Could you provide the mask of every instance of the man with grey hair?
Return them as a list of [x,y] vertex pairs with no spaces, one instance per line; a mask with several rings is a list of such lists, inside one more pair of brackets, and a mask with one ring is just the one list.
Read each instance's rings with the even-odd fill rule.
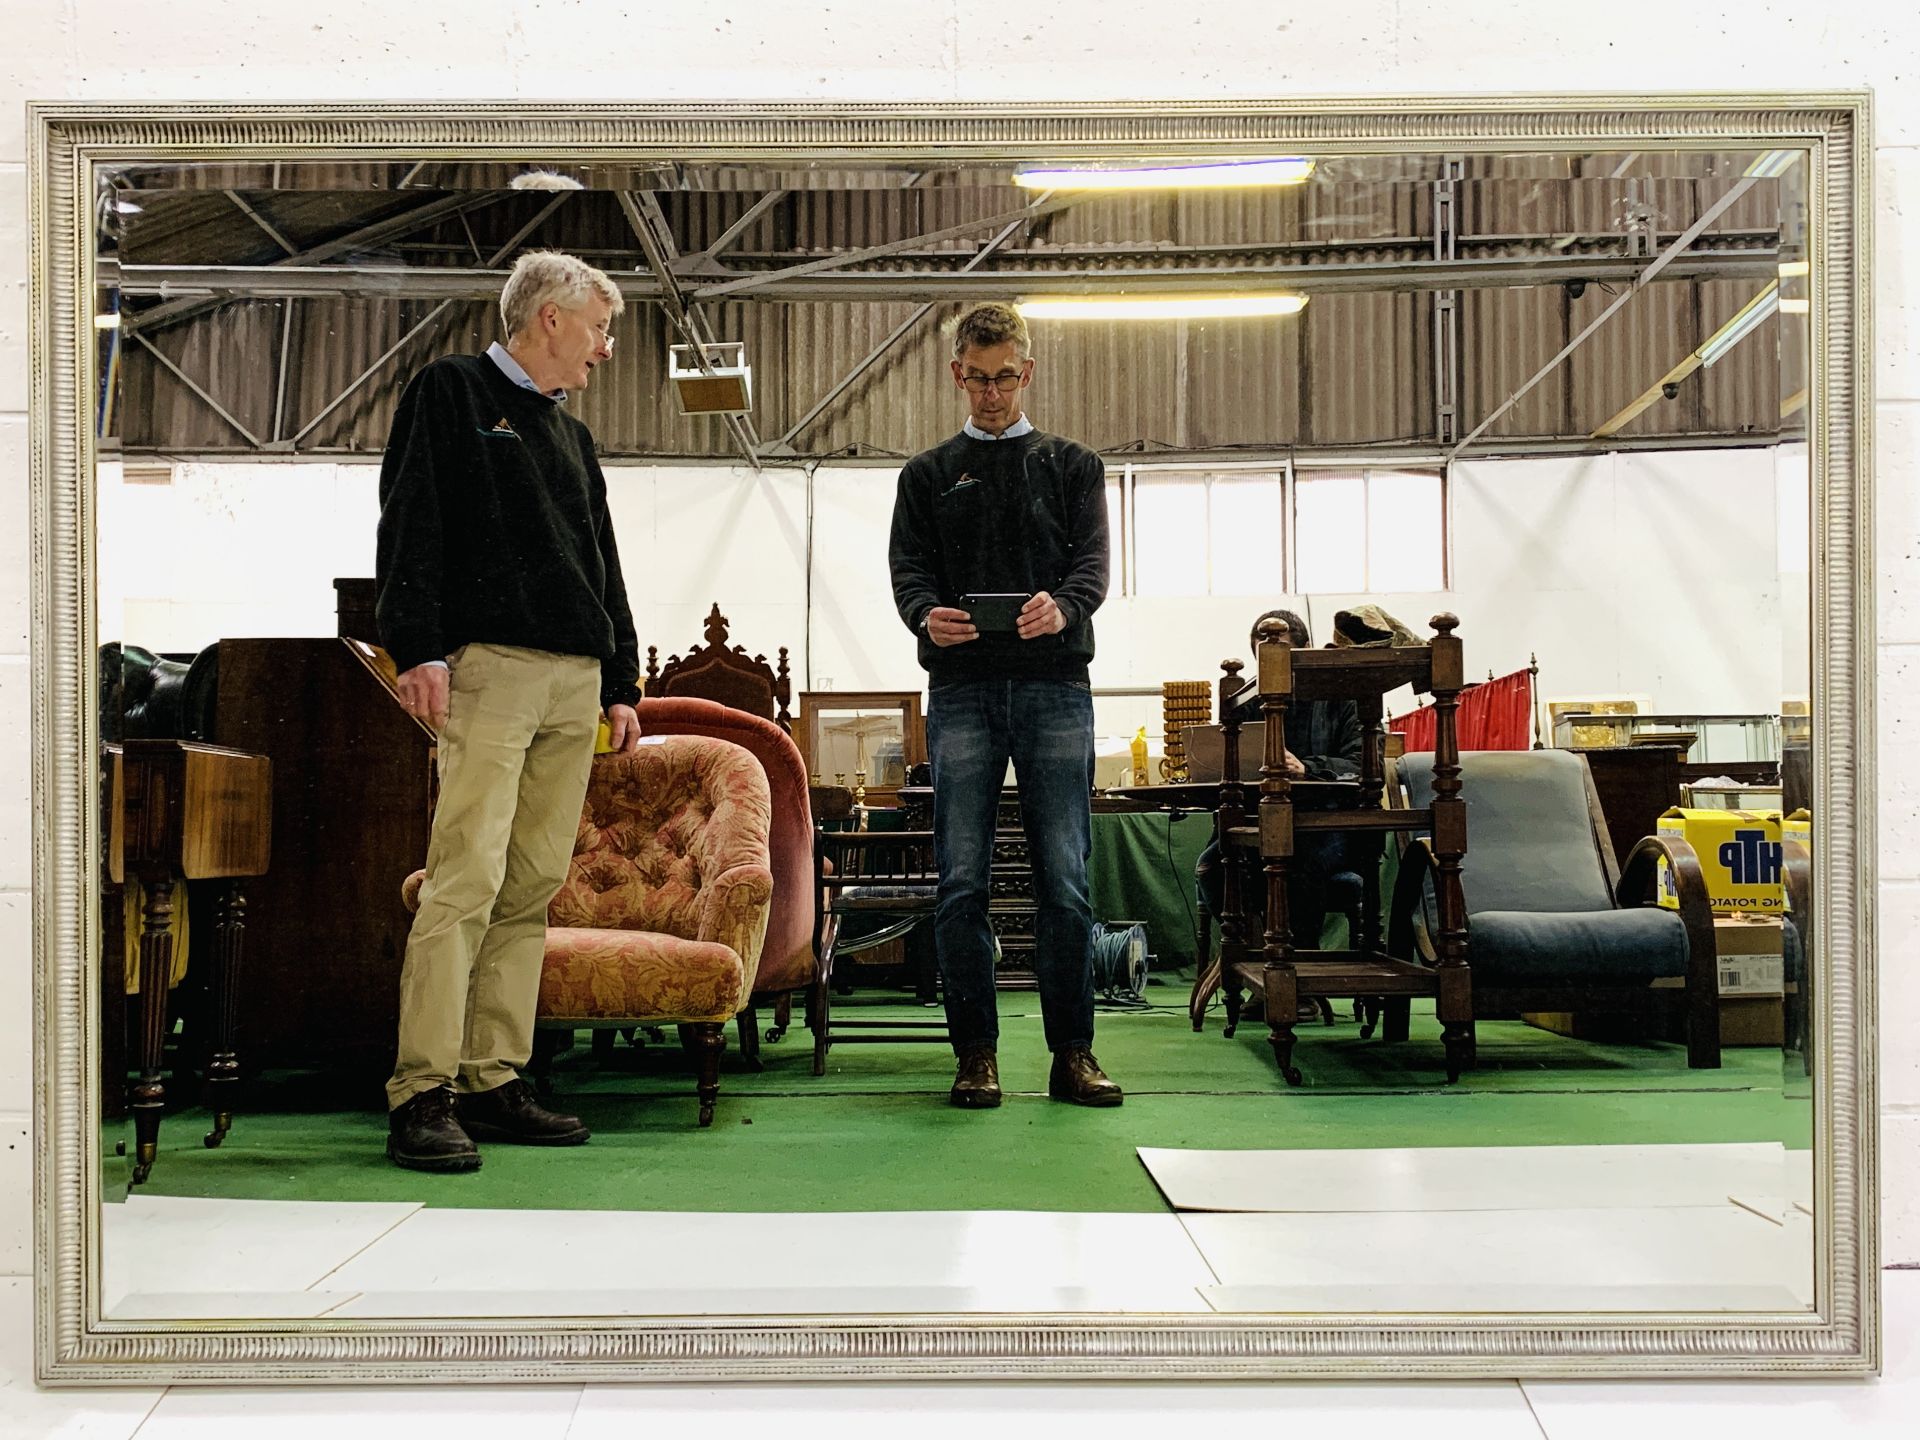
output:
[[897,612],[918,637],[920,663],[929,671],[928,746],[932,768],[938,892],[933,929],[957,1071],[948,1099],[957,1107],[990,1109],[1002,1101],[997,1065],[998,1020],[989,901],[996,811],[1009,762],[1015,771],[1037,902],[1034,961],[1051,1064],[1049,1096],[1083,1105],[1118,1106],[1124,1095],[1093,1058],[1092,922],[1087,878],[1094,751],[1089,665],[1094,652],[1092,617],[1108,589],[1109,544],[1103,463],[1092,450],[1035,428],[1021,405],[1035,369],[1026,322],[1012,306],[989,302],[966,311],[956,325],[950,374],[970,413],[961,433],[910,460],[899,475],[889,554]]
[[549,904],[567,875],[603,707],[614,749],[629,752],[639,743],[637,643],[609,516],[606,485],[587,426],[565,412],[566,391],[583,389],[614,346],[608,327],[624,302],[608,276],[571,255],[534,251],[516,262],[499,302],[506,339],[481,355],[447,355],[422,368],[402,394],[382,464],[376,569],[378,627],[396,668],[399,703],[438,734],[439,793],[419,903],[401,974],[397,1062],[388,1086],[390,1159],[408,1169],[447,1172],[479,1168],[475,1137],[538,1145],[574,1145],[590,1138],[578,1118],[545,1110],[519,1073],[530,1057]]

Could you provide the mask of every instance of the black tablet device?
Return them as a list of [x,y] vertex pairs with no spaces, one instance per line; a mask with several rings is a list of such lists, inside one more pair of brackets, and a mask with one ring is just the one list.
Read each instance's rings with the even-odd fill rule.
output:
[[960,607],[968,612],[972,623],[980,633],[1012,634],[1016,632],[1019,612],[1033,596],[1027,593],[984,593],[963,595]]

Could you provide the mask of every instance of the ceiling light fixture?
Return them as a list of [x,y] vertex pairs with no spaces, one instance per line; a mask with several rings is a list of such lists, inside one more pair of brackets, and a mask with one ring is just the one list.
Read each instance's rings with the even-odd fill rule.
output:
[[724,342],[698,346],[670,345],[668,373],[683,415],[743,415],[751,412],[751,368],[745,358],[743,342]]

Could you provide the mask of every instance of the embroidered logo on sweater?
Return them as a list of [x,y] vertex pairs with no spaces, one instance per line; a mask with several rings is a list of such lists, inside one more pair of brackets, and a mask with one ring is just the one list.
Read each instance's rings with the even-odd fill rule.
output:
[[943,492],[943,496],[955,493],[961,489],[977,485],[981,482],[975,477],[963,472],[959,478],[947,491]]
[[486,429],[477,429],[480,434],[498,438],[509,438],[517,441],[521,439],[504,416],[493,427]]

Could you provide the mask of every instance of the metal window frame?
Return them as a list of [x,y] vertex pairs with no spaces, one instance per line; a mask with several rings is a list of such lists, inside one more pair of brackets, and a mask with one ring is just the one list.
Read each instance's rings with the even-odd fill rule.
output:
[[[1288,551],[1290,587],[1298,582],[1297,547],[1300,530],[1296,509],[1299,472],[1358,476],[1362,481],[1363,542],[1361,564],[1362,584],[1352,591],[1315,591],[1310,593],[1394,593],[1391,587],[1375,585],[1371,562],[1372,508],[1372,475],[1377,471],[1433,474],[1440,484],[1440,533],[1441,593],[1450,593],[1454,587],[1452,458],[1441,456],[1429,460],[1377,457],[1317,460],[1306,457],[1290,465],[1287,516],[1293,544]],[[1290,589],[1288,593],[1309,593]]]

